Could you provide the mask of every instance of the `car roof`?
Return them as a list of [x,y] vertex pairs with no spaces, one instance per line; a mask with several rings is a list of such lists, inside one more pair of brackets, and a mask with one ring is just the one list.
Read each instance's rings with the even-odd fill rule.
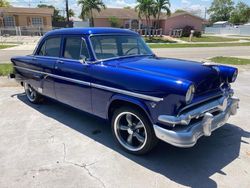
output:
[[139,34],[135,32],[128,29],[123,29],[107,27],[89,27],[85,28],[66,28],[53,30],[49,32],[46,33],[46,36],[53,35],[59,35],[68,34],[66,35],[73,34],[71,35],[78,34],[82,34],[86,35],[95,34],[126,34],[133,35],[137,35]]

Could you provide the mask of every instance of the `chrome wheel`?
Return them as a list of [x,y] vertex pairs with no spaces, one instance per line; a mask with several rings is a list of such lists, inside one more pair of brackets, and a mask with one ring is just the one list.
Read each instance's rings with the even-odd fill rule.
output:
[[36,100],[37,96],[37,92],[32,88],[30,84],[24,83],[25,92],[28,98],[31,102],[34,102]]
[[121,112],[116,118],[114,122],[114,132],[116,137],[121,145],[130,151],[138,151],[142,149],[145,145],[147,141],[147,131],[145,126],[142,120],[136,115],[130,112]]

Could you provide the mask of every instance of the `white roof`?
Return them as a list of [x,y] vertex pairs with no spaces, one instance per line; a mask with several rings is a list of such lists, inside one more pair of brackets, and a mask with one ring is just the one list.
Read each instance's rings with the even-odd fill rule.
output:
[[224,24],[229,22],[227,21],[219,21],[217,22],[213,23],[215,24]]
[[250,22],[243,25],[250,26]]

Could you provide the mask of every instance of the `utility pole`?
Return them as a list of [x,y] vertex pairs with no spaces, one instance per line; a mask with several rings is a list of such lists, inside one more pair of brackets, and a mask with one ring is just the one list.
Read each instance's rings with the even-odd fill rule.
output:
[[207,13],[207,8],[205,6],[205,14],[204,17],[206,21]]
[[68,4],[68,0],[64,0],[66,1],[66,21],[69,22],[69,11]]

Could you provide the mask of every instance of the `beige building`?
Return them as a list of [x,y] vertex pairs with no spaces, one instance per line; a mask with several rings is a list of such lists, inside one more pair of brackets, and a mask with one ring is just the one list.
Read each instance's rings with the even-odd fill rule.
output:
[[[111,8],[107,8],[100,11],[101,12],[94,11],[94,21],[95,27],[109,27],[111,26],[110,21],[110,17],[114,17],[118,18],[120,27],[134,29],[142,29],[147,27],[146,24],[146,20],[142,18],[141,20],[138,16],[138,13],[133,9]],[[206,23],[205,20],[199,17],[187,12],[183,12],[179,13],[174,13],[170,16],[165,15],[167,14],[162,14],[160,17],[160,28],[162,29],[162,33],[165,35],[169,35],[174,29],[179,29],[183,28],[188,25],[189,26],[193,26],[196,31],[202,31],[203,29],[203,25]],[[151,22],[150,25],[152,26],[156,23],[155,19],[151,18]]]
[[9,8],[4,7],[0,7],[0,27],[6,27],[4,28],[11,27],[52,27],[52,16],[54,12],[54,9],[48,8],[31,8],[7,7]]

